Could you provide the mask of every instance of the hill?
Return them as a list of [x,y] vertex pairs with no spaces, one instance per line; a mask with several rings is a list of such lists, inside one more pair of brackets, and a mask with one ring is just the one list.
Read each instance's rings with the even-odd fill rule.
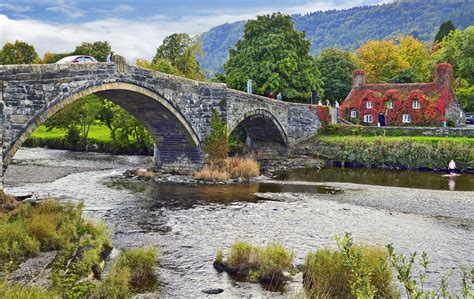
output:
[[[305,31],[312,44],[311,53],[317,55],[323,48],[334,47],[346,50],[353,50],[366,41],[375,39],[377,40],[390,38],[399,35],[411,34],[425,42],[431,43],[441,23],[447,20],[451,20],[457,28],[461,29],[474,24],[474,0],[404,0],[380,5],[356,7],[343,10],[318,11],[313,13],[292,16],[297,30]],[[204,56],[199,58],[202,68],[209,74],[222,71],[222,65],[227,60],[228,48],[234,46],[243,33],[246,20],[233,23],[229,23],[215,27],[201,35]]]

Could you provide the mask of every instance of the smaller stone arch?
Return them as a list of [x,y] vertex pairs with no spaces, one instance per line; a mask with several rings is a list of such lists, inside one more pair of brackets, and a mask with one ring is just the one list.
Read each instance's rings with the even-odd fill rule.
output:
[[231,125],[229,131],[230,136],[237,128],[241,127],[246,132],[246,138],[245,142],[250,150],[256,152],[261,156],[278,155],[287,155],[288,139],[288,134],[278,119],[272,113],[267,110],[259,108],[245,113],[239,116]]

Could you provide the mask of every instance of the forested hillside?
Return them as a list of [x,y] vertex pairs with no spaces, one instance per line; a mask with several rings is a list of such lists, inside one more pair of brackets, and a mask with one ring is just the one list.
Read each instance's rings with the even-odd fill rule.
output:
[[[346,50],[352,50],[358,48],[363,43],[372,39],[384,39],[403,34],[411,34],[425,42],[431,42],[441,23],[447,20],[452,20],[456,28],[462,29],[470,25],[474,25],[474,0],[405,0],[381,5],[357,7],[344,10],[321,11],[303,15],[293,15],[293,19],[297,30],[305,31],[312,45],[310,53],[315,54],[328,47],[335,47]],[[200,58],[202,68],[209,74],[222,71],[222,64],[226,61],[228,54],[228,48],[234,46],[236,42],[242,35],[245,21],[218,26],[201,35],[204,56]]]

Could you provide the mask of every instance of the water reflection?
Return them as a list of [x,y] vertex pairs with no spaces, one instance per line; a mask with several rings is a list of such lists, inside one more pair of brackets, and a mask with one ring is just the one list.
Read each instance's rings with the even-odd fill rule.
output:
[[401,171],[354,168],[345,168],[329,167],[320,169],[300,169],[283,172],[277,174],[277,179],[295,181],[330,182],[339,182],[374,185],[424,189],[439,190],[474,191],[474,175],[468,174],[463,174],[449,180],[448,185],[444,175],[437,172],[409,171]]

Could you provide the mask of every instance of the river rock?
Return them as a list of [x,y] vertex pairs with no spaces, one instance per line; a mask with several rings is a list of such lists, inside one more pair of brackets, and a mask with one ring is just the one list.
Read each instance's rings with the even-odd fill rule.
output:
[[224,290],[220,288],[211,288],[209,289],[203,289],[202,292],[206,294],[219,294],[223,292],[224,292]]
[[37,257],[29,259],[20,265],[20,267],[9,275],[9,281],[25,285],[30,285],[40,287],[47,287],[49,284],[49,278],[51,274],[50,266],[56,257],[59,251],[51,251],[49,252],[40,253]]

